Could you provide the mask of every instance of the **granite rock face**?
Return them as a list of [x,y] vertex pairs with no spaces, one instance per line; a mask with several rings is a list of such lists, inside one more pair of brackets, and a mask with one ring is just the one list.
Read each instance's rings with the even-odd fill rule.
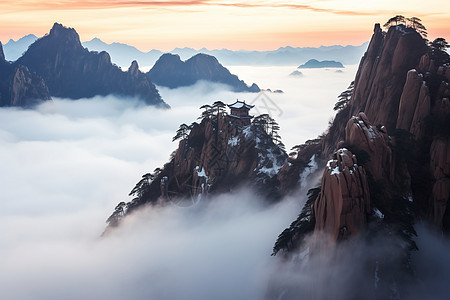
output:
[[396,120],[393,116],[398,116],[399,103],[405,84],[408,71],[416,67],[427,50],[426,44],[423,38],[414,30],[407,28],[402,25],[390,27],[387,33],[383,33],[378,23],[374,29],[373,35],[367,51],[363,57],[356,75],[354,93],[350,102],[351,109],[350,114],[354,115],[362,111],[365,113],[374,124],[384,124],[389,132],[395,128]]
[[362,166],[358,166],[356,157],[347,149],[341,148],[335,154],[333,159],[329,160],[322,176],[321,192],[314,204],[315,220],[316,218],[315,231],[323,231],[330,235],[334,240],[342,240],[356,234],[363,229],[366,224],[366,215],[371,212],[370,195],[365,171]]
[[[352,97],[346,106],[338,112],[326,135],[319,137],[320,150],[309,153],[310,148],[301,149],[295,157],[310,157],[314,155],[317,162],[328,161],[321,179],[320,192],[314,201],[307,218],[304,217],[279,236],[274,253],[282,249],[284,245],[299,245],[294,236],[304,237],[308,233],[326,232],[336,241],[373,227],[373,223],[380,224],[398,233],[408,247],[403,250],[407,258],[408,249],[414,249],[415,245],[411,238],[414,234],[413,221],[426,220],[445,233],[450,235],[450,178],[449,174],[450,152],[449,148],[450,134],[450,66],[436,64],[430,56],[431,50],[424,39],[414,30],[400,25],[391,27],[384,33],[377,23],[367,51],[361,61],[356,77]],[[286,165],[279,171],[281,186],[294,186],[288,179],[301,172],[300,168],[295,169],[290,158],[291,165]]]

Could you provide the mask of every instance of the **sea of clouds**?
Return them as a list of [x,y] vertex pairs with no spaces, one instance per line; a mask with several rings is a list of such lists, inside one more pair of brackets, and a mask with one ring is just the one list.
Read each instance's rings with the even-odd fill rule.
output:
[[[238,94],[228,91],[224,86],[201,82],[194,86],[172,90],[160,88],[161,96],[173,108],[164,110],[146,106],[137,100],[111,96],[77,100],[53,99],[32,109],[0,108],[0,183],[0,287],[2,299],[217,299],[263,299],[268,285],[277,269],[277,259],[270,256],[276,237],[297,216],[304,202],[305,189],[274,206],[266,207],[248,189],[218,196],[210,202],[186,208],[170,205],[163,208],[147,208],[128,219],[124,225],[107,237],[100,237],[105,227],[105,221],[119,201],[129,201],[128,193],[141,176],[164,164],[178,144],[171,141],[180,123],[191,124],[201,113],[199,106],[219,100],[232,104],[237,98],[256,105],[260,113],[270,113],[281,125],[280,133],[287,148],[315,137],[326,130],[338,94],[347,88],[355,74],[356,66],[348,66],[342,74],[331,70],[305,70],[302,78],[288,77],[295,67],[234,67],[229,69],[248,83],[255,82],[263,88],[282,89],[284,94],[265,93],[265,103],[254,94]],[[267,104],[276,106],[278,110],[266,110]],[[441,271],[448,276],[448,268],[444,266]],[[442,248],[432,248],[441,256]],[[439,243],[437,238],[430,243]]]

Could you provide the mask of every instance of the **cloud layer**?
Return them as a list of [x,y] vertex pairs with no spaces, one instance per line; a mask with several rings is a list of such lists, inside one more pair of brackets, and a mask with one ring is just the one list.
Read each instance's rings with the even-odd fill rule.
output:
[[[121,228],[104,238],[99,238],[105,227],[105,221],[117,203],[128,200],[126,195],[142,175],[165,163],[178,144],[170,142],[180,123],[192,123],[200,114],[200,105],[220,100],[229,103],[239,98],[251,103],[258,96],[254,94],[236,94],[228,91],[222,86],[199,82],[196,86],[173,90],[161,89],[162,96],[172,106],[172,110],[160,110],[144,106],[134,99],[120,99],[110,96],[75,101],[60,99],[45,103],[32,110],[0,108],[0,155],[2,191],[0,195],[0,277],[2,297],[6,299],[208,299],[263,299],[274,274],[288,284],[292,282],[300,287],[317,284],[317,274],[327,266],[336,272],[345,269],[352,257],[346,257],[338,262],[322,262],[324,267],[304,276],[318,265],[313,264],[292,274],[289,268],[279,270],[278,258],[269,257],[277,235],[295,218],[304,202],[304,190],[273,207],[263,207],[252,191],[242,190],[215,198],[212,202],[186,208],[170,205],[163,208],[144,209],[128,219]],[[355,67],[348,67],[340,74],[332,70],[306,70],[303,78],[291,78],[287,75],[295,68],[248,68],[236,67],[230,69],[246,81],[256,82],[263,87],[284,90],[284,94],[268,94],[267,103],[278,105],[279,111],[271,111],[281,126],[281,135],[288,147],[314,137],[324,131],[337,95],[348,86],[354,75]],[[448,276],[449,269],[442,241],[424,233],[423,255],[417,257],[420,272],[431,275],[417,286],[421,296],[433,286],[438,296],[445,292],[439,276]],[[260,98],[254,102],[261,114],[267,112]],[[422,258],[427,258],[431,264],[424,264]],[[300,294],[309,294],[301,289]]]

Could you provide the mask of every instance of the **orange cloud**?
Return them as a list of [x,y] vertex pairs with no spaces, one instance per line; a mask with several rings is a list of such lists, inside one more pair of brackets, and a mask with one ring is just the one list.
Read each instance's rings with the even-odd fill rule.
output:
[[210,0],[194,0],[158,1],[122,1],[105,1],[101,0],[97,1],[93,0],[89,1],[79,1],[68,0],[64,1],[48,1],[44,2],[40,1],[11,1],[11,6],[19,6],[26,10],[59,10],[82,9],[103,9],[129,7],[153,7],[157,8],[172,7],[195,6],[221,6],[241,8],[285,8],[297,10],[305,10],[343,15],[355,16],[359,16],[379,14],[384,12],[378,11],[374,12],[356,11],[319,8],[309,5],[289,3],[269,2],[262,3],[240,2],[225,2]]

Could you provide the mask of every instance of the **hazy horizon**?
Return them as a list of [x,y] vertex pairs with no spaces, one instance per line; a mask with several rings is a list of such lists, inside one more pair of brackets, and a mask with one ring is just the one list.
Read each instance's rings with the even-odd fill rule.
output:
[[[119,40],[110,42],[106,42],[97,36],[87,40],[83,40],[80,35],[80,43],[85,43],[90,42],[97,39],[104,43],[108,45],[112,45],[116,44],[129,46],[135,48],[139,51],[143,53],[147,53],[154,50],[159,51],[166,52],[170,52],[176,49],[192,49],[198,51],[204,49],[212,51],[215,50],[228,50],[237,52],[240,51],[246,51],[251,52],[255,51],[260,52],[266,52],[275,51],[286,48],[312,48],[335,47],[345,47],[352,46],[356,47],[364,45],[370,41],[370,35],[367,40],[359,44],[335,44],[329,45],[307,46],[292,46],[288,44],[275,48],[262,50],[260,49],[240,49],[218,48],[214,48],[200,47],[194,48],[187,46],[181,45],[168,49],[162,49],[152,48],[148,50],[143,50],[134,44],[130,44],[123,42]],[[46,36],[39,36],[33,33],[29,33],[15,39],[11,38],[6,38],[5,41],[0,40],[0,43],[4,46],[10,42],[16,43],[23,38],[30,36],[35,36],[37,39]],[[49,30],[52,28],[50,26]]]

